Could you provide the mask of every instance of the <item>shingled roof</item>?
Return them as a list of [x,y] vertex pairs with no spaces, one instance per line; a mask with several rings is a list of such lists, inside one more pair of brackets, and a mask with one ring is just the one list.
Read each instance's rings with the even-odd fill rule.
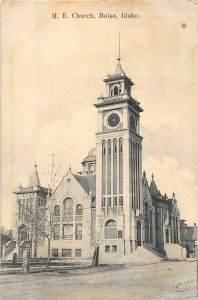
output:
[[75,177],[87,193],[89,194],[91,190],[93,197],[97,196],[96,195],[96,176],[94,175],[89,175],[83,176],[75,175]]

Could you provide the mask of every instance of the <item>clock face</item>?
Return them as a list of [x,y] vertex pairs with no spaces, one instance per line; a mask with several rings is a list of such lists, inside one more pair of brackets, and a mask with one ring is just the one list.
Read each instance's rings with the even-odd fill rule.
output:
[[116,127],[120,122],[120,118],[118,114],[114,113],[113,112],[110,116],[109,114],[108,120],[107,118],[108,125],[112,127]]

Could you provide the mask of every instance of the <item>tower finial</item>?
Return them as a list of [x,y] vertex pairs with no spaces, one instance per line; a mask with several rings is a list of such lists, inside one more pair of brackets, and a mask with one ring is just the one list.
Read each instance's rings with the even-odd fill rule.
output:
[[119,34],[119,45],[118,50],[119,54],[118,52],[118,58],[117,59],[118,61],[116,69],[114,74],[117,75],[124,75],[125,74],[123,70],[122,69],[120,62],[121,59],[120,54],[120,31]]
[[154,175],[153,172],[151,178],[152,176],[152,180],[154,180]]
[[36,161],[34,165],[35,169],[36,171],[37,169],[37,165]]

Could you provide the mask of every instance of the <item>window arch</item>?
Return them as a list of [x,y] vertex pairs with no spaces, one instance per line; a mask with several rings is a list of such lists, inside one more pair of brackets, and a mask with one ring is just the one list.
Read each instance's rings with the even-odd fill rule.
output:
[[105,224],[105,239],[117,239],[117,223],[113,220],[108,220]]
[[114,88],[114,95],[118,95],[118,87],[116,85]]
[[58,205],[57,204],[54,208],[54,215],[56,216],[60,216],[60,206]]
[[76,207],[76,215],[83,215],[83,206],[80,204],[79,203]]
[[73,215],[73,199],[71,198],[66,198],[63,202],[63,210],[65,215]]

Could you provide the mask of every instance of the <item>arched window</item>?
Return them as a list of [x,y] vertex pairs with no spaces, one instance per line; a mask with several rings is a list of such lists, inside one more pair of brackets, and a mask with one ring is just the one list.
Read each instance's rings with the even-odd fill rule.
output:
[[150,210],[150,242],[153,242],[153,236],[152,223],[152,210]]
[[170,230],[166,229],[166,243],[169,243],[169,231]]
[[76,207],[76,215],[83,215],[83,206],[80,204],[79,203]]
[[73,199],[71,198],[66,198],[63,202],[63,210],[65,215],[73,215]]
[[21,241],[26,241],[27,239],[27,229],[25,225],[23,223],[18,229],[18,235],[19,243],[23,242]]
[[145,242],[149,242],[149,223],[147,218],[146,217],[144,226],[145,228]]
[[110,220],[106,222],[105,227],[105,239],[117,239],[117,225],[115,221],[114,220]]
[[57,204],[54,208],[54,215],[56,216],[60,216],[60,206],[58,205]]
[[116,85],[114,88],[114,95],[118,95],[118,87]]
[[144,219],[145,217],[144,221],[144,225],[145,239],[146,242],[149,242],[149,215],[148,204],[146,200],[144,203]]
[[137,123],[134,116],[132,115],[130,118],[130,128],[134,131],[136,132],[137,127]]
[[148,203],[146,201],[144,204],[144,213],[145,217],[148,217]]
[[137,223],[137,246],[141,246],[142,238],[142,229],[140,220],[138,220]]

